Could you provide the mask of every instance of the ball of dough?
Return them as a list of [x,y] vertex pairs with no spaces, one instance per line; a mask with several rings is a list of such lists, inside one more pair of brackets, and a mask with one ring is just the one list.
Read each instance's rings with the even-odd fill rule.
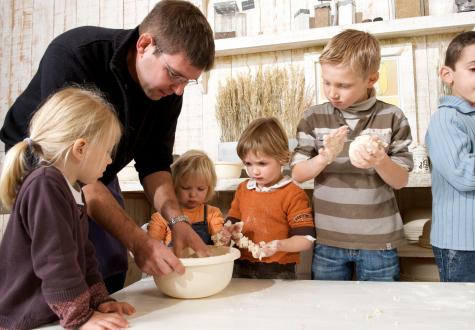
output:
[[354,141],[350,144],[349,149],[349,155],[350,161],[354,166],[354,164],[357,160],[357,155],[356,157],[355,151],[362,146],[368,151],[366,152],[371,152],[376,151],[379,147],[379,146],[378,142],[372,140],[370,135],[362,135],[357,137],[356,137]]

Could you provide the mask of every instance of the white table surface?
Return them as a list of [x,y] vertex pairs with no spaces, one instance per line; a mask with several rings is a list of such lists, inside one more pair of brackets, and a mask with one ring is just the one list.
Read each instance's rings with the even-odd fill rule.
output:
[[300,280],[294,281],[233,279],[226,289],[213,296],[200,299],[186,300],[170,298],[164,295],[156,288],[152,278],[148,277],[114,294],[114,298],[132,303],[137,310],[136,314],[128,318],[131,328],[136,329],[302,329],[330,329],[334,330],[373,329],[443,329],[448,330],[475,329],[475,283],[447,283],[407,282],[390,283],[372,282],[340,282]]

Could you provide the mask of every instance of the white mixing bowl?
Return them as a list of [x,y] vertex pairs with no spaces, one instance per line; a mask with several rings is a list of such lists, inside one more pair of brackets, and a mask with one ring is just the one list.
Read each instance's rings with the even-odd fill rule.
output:
[[219,161],[221,162],[216,162],[214,163],[216,174],[218,179],[233,179],[240,178],[242,169],[243,166],[241,162],[223,162]]
[[229,283],[232,277],[234,261],[240,257],[240,251],[235,248],[222,246],[220,247],[211,246],[211,257],[197,258],[192,249],[187,253],[185,258],[180,258],[180,260],[185,267],[185,273],[181,275],[174,273],[159,277],[154,275],[154,280],[157,287],[165,294],[177,298],[200,298],[210,296],[219,292],[225,288]]

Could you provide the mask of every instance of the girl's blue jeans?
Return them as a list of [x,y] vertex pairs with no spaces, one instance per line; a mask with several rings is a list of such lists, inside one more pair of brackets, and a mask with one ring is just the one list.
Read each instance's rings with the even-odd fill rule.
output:
[[442,282],[475,282],[475,251],[467,251],[447,249],[443,249],[432,246],[436,262],[438,267],[440,280]]
[[317,280],[351,280],[355,271],[354,278],[361,281],[398,281],[400,274],[399,265],[399,261],[396,249],[386,250],[377,250],[347,249],[317,244],[314,249],[314,253],[312,265],[312,279]]

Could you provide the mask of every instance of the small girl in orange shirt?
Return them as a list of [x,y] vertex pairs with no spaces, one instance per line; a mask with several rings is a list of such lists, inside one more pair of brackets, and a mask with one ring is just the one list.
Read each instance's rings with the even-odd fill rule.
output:
[[[179,204],[183,212],[190,220],[192,227],[205,243],[209,245],[213,244],[211,236],[217,234],[223,228],[224,218],[219,208],[205,204],[212,198],[217,180],[213,162],[204,152],[196,150],[189,150],[177,159],[171,166],[172,172],[172,178]],[[152,215],[151,220],[148,226],[148,234],[155,239],[161,240],[168,246],[172,240],[171,231],[166,220],[157,212]]]
[[[245,167],[249,178],[238,186],[227,217],[232,225],[225,225],[223,235],[228,228],[227,236],[231,233],[233,241],[241,250],[241,258],[235,261],[233,276],[242,278],[281,279],[296,279],[295,265],[300,262],[299,252],[310,249],[313,245],[315,234],[315,227],[312,212],[307,195],[304,190],[295,184],[290,177],[283,174],[283,167],[288,163],[290,156],[287,136],[281,124],[275,117],[257,119],[250,123],[240,137],[237,147],[237,152]],[[237,236],[235,231],[241,231]]]

